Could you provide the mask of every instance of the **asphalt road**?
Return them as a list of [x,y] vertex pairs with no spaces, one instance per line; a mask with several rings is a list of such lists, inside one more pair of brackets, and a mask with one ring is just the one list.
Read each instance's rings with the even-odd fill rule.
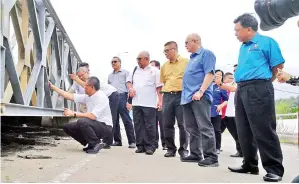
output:
[[[40,150],[30,150],[6,157],[1,157],[2,166],[1,167],[1,182],[39,182],[43,183],[50,182],[66,182],[70,183],[77,182],[154,182],[211,182],[258,183],[263,182],[262,176],[266,174],[260,163],[260,175],[238,174],[229,172],[227,166],[238,166],[242,163],[242,158],[232,158],[228,155],[235,153],[235,148],[234,141],[228,133],[223,135],[223,150],[219,157],[220,166],[217,168],[206,168],[200,167],[195,163],[182,163],[178,156],[174,158],[164,158],[162,154],[166,153],[161,148],[156,151],[154,155],[136,154],[134,149],[129,149],[126,144],[121,147],[114,147],[109,150],[102,150],[96,155],[88,155],[82,151],[81,145],[70,139],[57,141],[58,147],[44,147]],[[284,157],[285,175],[282,182],[287,183],[291,181],[296,175],[299,175],[299,156],[298,147],[293,145],[282,145]],[[25,155],[32,154],[36,155],[51,156],[51,159],[26,159],[18,157],[18,154]]]

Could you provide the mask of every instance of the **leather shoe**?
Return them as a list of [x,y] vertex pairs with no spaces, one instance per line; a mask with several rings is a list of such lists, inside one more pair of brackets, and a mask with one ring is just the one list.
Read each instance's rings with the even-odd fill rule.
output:
[[263,177],[264,181],[273,182],[277,182],[282,180],[282,177],[279,176],[275,174],[269,173],[268,173]]
[[228,168],[231,172],[240,173],[248,173],[256,175],[260,174],[259,173],[259,169],[257,167],[253,168],[250,168],[242,165],[241,167],[228,167]]
[[144,153],[145,151],[145,150],[141,148],[136,148],[138,149],[134,152],[137,153]]
[[130,143],[132,144],[129,144],[128,148],[136,148],[136,144],[134,143]]
[[154,153],[154,151],[152,150],[146,150],[145,154],[146,152],[146,155],[153,155]]
[[168,152],[166,153],[165,153],[164,157],[175,157],[176,155],[176,153],[174,152]]
[[237,154],[230,155],[230,157],[243,157],[243,155],[239,152],[235,153]]
[[115,142],[111,145],[114,146],[122,146],[122,143],[120,142]]
[[181,161],[184,162],[196,162],[197,163],[201,160],[203,160],[198,158],[198,157],[191,155],[188,156],[184,157],[181,157]]
[[180,153],[179,153],[181,158],[189,156],[188,155],[188,151],[184,151]]

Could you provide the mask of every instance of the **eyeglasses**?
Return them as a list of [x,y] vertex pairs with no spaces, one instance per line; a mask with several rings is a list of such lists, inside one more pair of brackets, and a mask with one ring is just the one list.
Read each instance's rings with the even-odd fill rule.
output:
[[112,63],[117,63],[119,61],[114,60],[112,61],[110,62]]
[[164,53],[168,53],[169,51],[175,49],[173,48],[169,48],[171,49],[166,49],[162,52]]

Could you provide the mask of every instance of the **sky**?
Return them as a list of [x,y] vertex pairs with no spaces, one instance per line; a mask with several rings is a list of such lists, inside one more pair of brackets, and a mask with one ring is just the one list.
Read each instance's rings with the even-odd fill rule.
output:
[[[215,54],[217,59],[216,63],[216,67],[227,71],[232,71],[232,65],[237,63],[238,53],[240,45],[239,41],[235,37],[233,20],[238,16],[246,12],[253,13],[257,16],[254,11],[254,0],[186,0],[182,1],[166,0],[161,1],[145,0],[111,0],[107,1],[95,0],[51,0],[51,2],[82,60],[91,64],[91,74],[96,76],[103,80],[107,80],[108,75],[112,72],[111,63],[112,56],[119,56],[122,60],[122,68],[132,71],[137,64],[136,58],[139,52],[144,50],[149,51],[151,60],[158,60],[163,64],[166,60],[163,51],[165,42],[172,40],[178,43],[179,51],[180,55],[186,57],[190,55],[186,50],[184,44],[187,35],[191,33],[197,33],[201,36],[203,47],[212,50]],[[284,25],[277,29],[267,32],[259,31],[261,34],[273,37],[279,44],[283,55],[286,61],[285,66],[285,70],[295,75],[299,75],[299,29],[297,26],[298,17],[294,17],[286,21]],[[275,92],[276,98],[299,95],[299,88],[284,84],[279,84],[275,83]],[[293,92],[297,94],[282,92],[279,90]]]

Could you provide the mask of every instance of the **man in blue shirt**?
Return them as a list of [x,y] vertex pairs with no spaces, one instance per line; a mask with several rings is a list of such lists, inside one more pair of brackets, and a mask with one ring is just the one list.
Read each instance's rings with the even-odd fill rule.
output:
[[240,143],[244,158],[242,167],[233,168],[229,167],[232,172],[258,174],[258,163],[257,148],[259,151],[263,166],[267,173],[263,178],[266,181],[281,181],[284,171],[282,163],[283,158],[279,140],[276,131],[276,120],[274,98],[274,90],[272,82],[275,80],[278,69],[283,67],[284,60],[279,47],[276,41],[269,37],[260,35],[257,31],[258,29],[258,22],[251,14],[243,14],[234,21],[236,35],[238,39],[242,44],[239,52],[238,65],[235,74],[235,81],[237,82],[236,101],[236,115],[237,129]]
[[199,35],[195,34],[190,34],[187,38],[185,42],[187,50],[191,53],[190,60],[186,68],[183,79],[183,86],[181,98],[181,105],[183,105],[183,117],[186,124],[186,130],[190,135],[190,155],[181,158],[181,161],[186,162],[198,162],[198,166],[213,167],[218,167],[218,156],[216,153],[216,147],[214,129],[210,119],[211,113],[211,108],[213,89],[212,85],[215,69],[216,58],[213,52],[203,48],[201,45],[201,39]]

